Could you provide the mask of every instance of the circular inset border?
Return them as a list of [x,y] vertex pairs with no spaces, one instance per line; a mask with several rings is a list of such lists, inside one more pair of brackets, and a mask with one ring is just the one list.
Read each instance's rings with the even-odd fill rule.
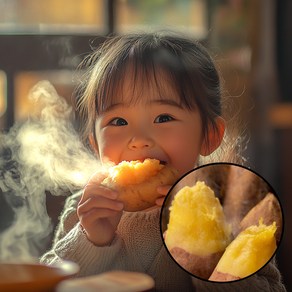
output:
[[[283,237],[284,225],[284,218],[283,209],[279,199],[273,188],[264,178],[254,171],[242,165],[231,163],[212,163],[200,166],[188,172],[179,179],[172,187],[165,198],[160,215],[160,232],[166,249],[172,259],[184,270],[191,275],[203,280],[218,283],[222,283],[238,281],[248,278],[258,272],[266,266],[275,255],[279,247]],[[192,186],[199,180],[205,181],[213,190],[216,196],[219,200],[224,210],[224,214],[232,227],[233,241],[242,230],[240,230],[240,224],[250,211],[267,197],[267,194],[272,194],[276,201],[279,209],[277,227],[276,244],[276,248],[270,257],[260,268],[243,278],[225,279],[224,281],[218,280],[213,280],[197,275],[190,271],[188,266],[183,262],[178,263],[177,260],[169,250],[164,237],[168,226],[170,213],[169,209],[176,194],[179,190],[185,186]],[[240,191],[242,197],[239,196],[241,200],[245,200],[244,203],[237,206],[243,205],[243,211],[232,225],[231,218],[235,215],[238,210],[233,206],[226,208],[225,204],[227,199],[227,194],[229,194],[228,203],[232,202],[231,190],[235,190],[241,185],[243,185]],[[254,193],[250,193],[244,194],[251,188],[255,189]],[[247,220],[245,230],[252,222]],[[252,183],[248,185],[248,179],[253,179]],[[230,185],[231,179],[235,180],[234,184]],[[190,256],[188,260],[194,260]],[[221,171],[217,170],[221,167]],[[277,215],[275,213],[272,218]]]

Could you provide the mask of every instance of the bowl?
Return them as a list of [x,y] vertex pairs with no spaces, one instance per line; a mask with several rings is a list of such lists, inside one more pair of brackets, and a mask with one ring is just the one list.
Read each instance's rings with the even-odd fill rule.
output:
[[64,261],[57,264],[50,266],[42,264],[30,263],[0,263],[0,291],[11,292],[50,292],[54,291],[55,286],[61,281],[70,277],[71,277],[77,273],[79,269],[78,265],[72,262],[68,261]]

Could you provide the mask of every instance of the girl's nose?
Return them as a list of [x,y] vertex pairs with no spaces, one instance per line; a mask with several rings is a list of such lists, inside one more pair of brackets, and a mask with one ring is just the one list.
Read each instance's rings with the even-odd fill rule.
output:
[[135,136],[134,138],[133,136],[131,140],[130,140],[128,145],[129,149],[134,150],[140,150],[145,148],[149,148],[153,147],[154,143],[154,141],[150,138],[139,136]]

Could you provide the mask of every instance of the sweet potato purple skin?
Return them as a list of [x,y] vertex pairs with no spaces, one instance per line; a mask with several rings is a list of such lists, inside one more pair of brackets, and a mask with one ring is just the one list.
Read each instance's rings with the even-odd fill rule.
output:
[[210,276],[209,280],[211,281],[222,282],[226,282],[233,281],[241,279],[242,278],[229,274],[220,272],[215,269],[211,276]]
[[179,265],[187,271],[197,277],[199,277],[203,279],[208,279],[212,273],[216,266],[224,251],[211,254],[206,256],[202,256],[188,253],[188,252],[183,249],[179,247],[174,247],[168,252],[170,252],[172,256]]

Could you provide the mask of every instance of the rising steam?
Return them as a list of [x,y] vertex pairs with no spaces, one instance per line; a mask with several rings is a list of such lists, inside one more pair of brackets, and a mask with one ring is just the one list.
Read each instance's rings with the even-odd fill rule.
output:
[[83,187],[91,175],[101,167],[98,161],[82,143],[72,123],[72,108],[57,93],[53,86],[48,81],[42,81],[33,88],[30,97],[35,103],[43,107],[40,116],[31,117],[24,123],[14,125],[8,134],[0,134],[0,191],[14,214],[13,223],[0,234],[0,261],[23,260],[29,260],[39,255],[39,248],[48,237],[52,230],[51,222],[47,214],[45,202],[45,192],[48,191],[55,195],[64,194],[64,191],[72,192]]

